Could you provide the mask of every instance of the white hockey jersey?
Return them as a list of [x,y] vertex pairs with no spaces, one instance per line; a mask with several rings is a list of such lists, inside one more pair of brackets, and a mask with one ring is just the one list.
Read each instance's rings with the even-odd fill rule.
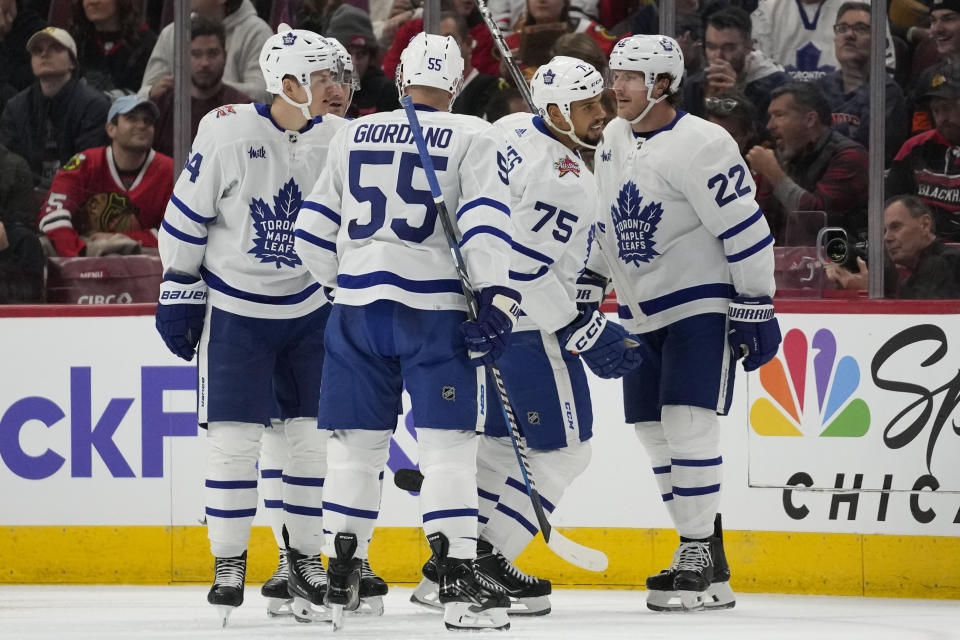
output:
[[[818,3],[805,3],[800,0],[760,0],[757,7],[751,14],[752,30],[755,46],[775,62],[784,66],[786,71],[796,80],[813,81],[839,68],[836,56],[833,26],[836,22],[838,10],[846,0],[824,0]],[[887,21],[885,64],[889,70],[895,67],[895,53],[888,22]],[[871,0],[863,0],[869,4]]]
[[632,331],[648,332],[693,315],[712,312],[727,313],[729,300],[736,295],[772,296],[775,292],[773,242],[767,222],[754,199],[756,187],[733,139],[719,126],[679,110],[674,121],[640,139],[626,120],[616,118],[605,127],[604,140],[596,152],[595,171],[600,195],[597,234],[605,261],[600,261],[596,246],[590,257],[589,268],[612,276],[624,325]]
[[510,170],[511,209],[514,228],[513,243],[514,254],[510,274],[511,286],[522,293],[521,307],[524,313],[517,325],[516,330],[538,329],[554,332],[567,325],[577,316],[576,297],[576,280],[584,269],[596,212],[596,186],[593,175],[579,156],[559,141],[540,117],[527,113],[515,113],[502,118],[494,124],[503,131],[508,143],[507,159]]
[[[336,303],[359,307],[381,299],[394,300],[412,308],[432,310],[466,310],[461,286],[404,110],[376,113],[351,122],[332,139],[328,163],[305,202],[296,226],[296,252],[323,286],[336,288]],[[449,214],[456,217],[455,229],[475,292],[491,285],[508,286],[511,235],[510,198],[503,136],[491,124],[472,116],[452,114],[416,104],[420,121]]]
[[266,318],[286,318],[304,316],[328,302],[326,296],[294,251],[294,227],[305,191],[312,187],[326,161],[329,141],[347,121],[335,116],[316,117],[301,132],[285,131],[271,118],[268,106],[261,104],[225,105],[210,112],[202,119],[187,162],[176,183],[161,226],[159,246],[164,269],[201,277],[208,286],[211,305],[239,315]]

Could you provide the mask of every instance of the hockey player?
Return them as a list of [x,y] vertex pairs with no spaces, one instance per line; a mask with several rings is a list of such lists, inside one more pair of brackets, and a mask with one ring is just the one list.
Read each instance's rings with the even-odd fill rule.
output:
[[205,498],[208,532],[215,561],[215,578],[207,599],[218,608],[224,625],[231,610],[242,603],[250,526],[257,509],[257,461],[265,428],[282,429],[290,457],[282,459],[284,526],[289,535],[290,594],[298,597],[301,617],[310,617],[308,602],[321,605],[326,585],[320,554],[322,543],[322,490],[327,434],[315,427],[323,348],[323,333],[330,308],[326,295],[293,250],[293,231],[305,190],[311,187],[325,161],[330,140],[345,121],[333,116],[323,117],[325,91],[339,81],[340,65],[336,50],[316,34],[283,26],[265,43],[259,59],[268,90],[276,95],[271,105],[225,105],[205,115],[162,222],[159,243],[165,273],[155,324],[171,352],[189,361],[198,352],[200,424],[206,426],[209,445]]
[[508,287],[511,229],[507,174],[498,170],[498,154],[504,151],[503,138],[493,126],[475,117],[447,113],[462,83],[462,56],[453,38],[420,33],[405,48],[398,71],[398,90],[413,97],[449,211],[453,214],[479,306],[479,319],[466,323],[466,304],[404,111],[373,114],[350,123],[333,139],[329,161],[296,224],[296,251],[323,286],[338,289],[326,336],[325,382],[320,396],[319,427],[332,430],[324,501],[325,523],[331,532],[324,550],[329,557],[327,604],[333,606],[335,627],[343,610],[356,607],[361,567],[380,501],[378,475],[385,462],[403,382],[411,396],[424,481],[420,499],[424,530],[438,561],[445,624],[450,628],[507,628],[508,596],[482,575],[476,563],[477,503],[475,430],[484,421],[484,370],[478,365],[495,360],[504,350],[518,312],[518,294]]
[[327,41],[336,48],[343,68],[341,81],[339,87],[341,94],[340,98],[333,97],[329,102],[329,112],[345,118],[354,95],[360,88],[359,77],[356,75],[352,56],[342,43],[335,38],[327,37]]
[[[514,254],[510,274],[512,284],[522,294],[524,316],[519,320],[510,345],[498,363],[526,441],[527,453],[544,506],[551,511],[567,488],[589,463],[593,413],[586,376],[577,351],[597,375],[618,378],[641,364],[640,351],[625,347],[625,329],[607,321],[596,306],[578,311],[575,299],[577,279],[585,267],[595,214],[596,190],[593,176],[575,149],[597,146],[604,128],[603,77],[589,64],[576,58],[556,57],[538,69],[531,82],[532,97],[539,114],[515,113],[497,121],[509,144],[504,166],[510,169]],[[478,453],[480,509],[477,563],[511,596],[510,615],[542,615],[550,612],[551,582],[526,575],[512,563],[537,533],[537,523],[502,414],[490,413]],[[431,607],[437,602],[433,559],[424,568],[425,576],[412,598]],[[592,333],[592,344],[575,344],[585,327],[601,329]]]
[[718,509],[721,474],[718,415],[728,412],[734,376],[733,362],[742,356],[745,371],[755,370],[775,356],[781,338],[771,298],[774,292],[772,235],[754,199],[755,185],[734,141],[722,128],[674,108],[684,68],[680,46],[670,37],[640,34],[620,41],[609,56],[619,116],[608,124],[595,158],[600,200],[598,236],[606,260],[591,254],[590,268],[609,274],[618,297],[619,315],[627,328],[640,334],[662,364],[628,374],[623,381],[626,421],[635,425],[636,434],[648,453],[665,504],[682,540],[670,568],[647,580],[649,608],[657,610],[733,607],[734,602],[719,529]]

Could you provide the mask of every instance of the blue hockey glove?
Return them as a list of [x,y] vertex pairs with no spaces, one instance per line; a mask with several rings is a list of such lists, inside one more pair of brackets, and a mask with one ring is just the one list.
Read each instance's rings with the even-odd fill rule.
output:
[[161,284],[159,302],[156,313],[156,327],[169,350],[179,357],[188,361],[192,360],[203,329],[206,310],[207,288],[204,282],[196,278],[179,274],[168,274]]
[[560,343],[567,351],[579,354],[594,373],[601,378],[616,378],[621,377],[642,365],[646,348],[639,337],[629,333],[619,324],[607,321],[606,316],[598,310],[594,309],[580,314],[575,320],[556,333]]
[[493,286],[482,290],[477,297],[478,309],[478,320],[464,322],[461,327],[471,363],[475,366],[483,366],[494,363],[507,348],[512,330],[520,314],[519,302],[520,294],[510,288]]
[[612,288],[610,279],[600,274],[589,269],[585,269],[576,281],[576,303],[581,310],[585,310],[589,308],[590,311],[600,306]]
[[771,297],[750,297],[738,296],[731,301],[728,311],[729,324],[728,341],[736,359],[744,356],[743,369],[748,372],[755,370],[770,361],[778,351],[781,340],[781,334],[778,322],[774,316],[774,309]]

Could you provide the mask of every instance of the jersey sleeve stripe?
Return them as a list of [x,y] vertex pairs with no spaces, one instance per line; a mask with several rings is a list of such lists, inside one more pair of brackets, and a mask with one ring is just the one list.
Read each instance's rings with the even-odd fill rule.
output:
[[471,209],[482,206],[487,206],[500,211],[509,217],[510,215],[510,208],[505,204],[493,199],[485,197],[479,197],[464,204],[458,211],[456,217],[458,220]]
[[309,243],[332,252],[336,254],[337,250],[335,243],[333,243],[310,233],[302,229],[297,228],[294,235]]
[[164,219],[161,224],[162,228],[172,236],[177,239],[191,244],[200,245],[205,245],[207,242],[207,238],[194,236],[183,232],[175,228]]
[[411,280],[388,271],[377,271],[358,275],[342,274],[337,275],[337,283],[339,287],[347,289],[359,289],[372,287],[380,285],[392,285],[409,292],[426,294],[435,293],[462,293],[462,288],[459,279],[415,280]]
[[306,209],[318,212],[326,217],[337,225],[341,226],[341,216],[331,209],[322,204],[310,200],[306,200],[301,203],[301,209]]
[[194,211],[174,194],[171,194],[170,202],[189,219],[199,224],[206,224],[214,220],[216,217],[206,217],[199,214]]
[[757,211],[748,218],[732,227],[717,237],[721,240],[726,240],[733,237],[760,220],[763,216],[762,212],[758,207]]
[[[732,299],[736,294],[735,288],[729,283],[713,283],[711,284],[698,285],[675,291],[668,294],[639,303],[640,309],[645,315],[653,315],[668,309],[697,300],[711,298],[721,298]],[[634,317],[629,306],[620,305],[618,309],[621,318],[630,319]]]
[[540,262],[550,265],[554,263],[553,259],[545,255],[518,243],[511,239],[511,246],[515,251]]
[[765,238],[748,248],[735,254],[727,256],[727,263],[733,263],[741,261],[755,254],[774,242],[772,235],[767,235]]
[[282,296],[259,294],[238,289],[226,283],[218,276],[209,271],[206,267],[201,266],[200,271],[202,278],[209,287],[221,293],[240,299],[262,304],[279,305],[294,305],[308,299],[320,289],[320,283],[314,283],[297,293]]
[[472,238],[480,234],[488,234],[500,238],[509,244],[512,242],[510,235],[502,230],[495,227],[485,225],[481,225],[470,229],[463,235],[459,244],[461,248]]
[[38,224],[41,229],[53,222],[61,221],[63,220],[70,221],[71,217],[70,213],[62,209],[57,209],[41,217]]
[[39,230],[45,233],[52,230],[60,228],[72,228],[73,226],[69,215],[62,218],[46,220],[38,226]]
[[511,280],[523,282],[529,282],[544,276],[549,271],[548,266],[544,265],[534,273],[522,273],[510,270],[508,275]]

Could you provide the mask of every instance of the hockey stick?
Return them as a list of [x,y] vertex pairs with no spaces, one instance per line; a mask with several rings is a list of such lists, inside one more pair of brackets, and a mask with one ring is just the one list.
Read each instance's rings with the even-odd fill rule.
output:
[[523,74],[514,60],[512,53],[506,43],[501,32],[484,0],[475,0],[476,6],[487,28],[502,59],[506,64],[511,77],[525,102],[533,113],[537,113],[537,109],[534,105],[528,84]]
[[[499,368],[493,363],[485,366],[496,385],[505,419],[510,428],[511,441],[520,466],[521,473],[546,545],[559,556],[574,565],[592,571],[604,571],[609,563],[606,555],[597,550],[586,547],[567,538],[552,528],[543,509],[542,502],[535,485],[512,405],[508,398]],[[467,302],[469,320],[476,320],[478,311],[477,304],[458,242],[457,237],[444,200],[411,96],[404,96],[401,101],[411,129],[431,192],[454,262],[463,292]]]

